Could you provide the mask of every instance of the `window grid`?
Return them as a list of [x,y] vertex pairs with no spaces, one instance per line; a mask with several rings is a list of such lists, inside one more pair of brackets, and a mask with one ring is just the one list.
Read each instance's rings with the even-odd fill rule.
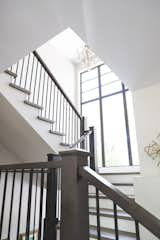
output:
[[[103,76],[107,75],[113,71],[111,71],[101,74],[101,67],[104,65],[100,65],[96,67],[94,67],[94,70],[97,69],[97,77],[95,77],[91,79],[83,81],[82,79],[84,73],[85,75],[86,71],[81,73],[80,74],[80,85],[81,107],[81,113],[82,111],[82,106],[85,104],[87,104],[98,100],[99,101],[100,113],[99,113],[101,132],[101,141],[102,161],[102,167],[106,167],[105,152],[105,148],[104,143],[105,145],[104,131],[104,127],[103,108],[102,101],[104,98],[111,97],[118,94],[121,94],[123,99],[124,116],[125,124],[126,136],[128,155],[128,165],[132,166],[133,164],[132,154],[131,143],[129,126],[128,113],[126,96],[126,92],[130,91],[128,90],[122,82],[121,85],[121,90],[110,93],[111,94],[102,95],[102,91],[103,87],[107,85],[107,83],[103,85],[102,86],[101,80],[102,76]],[[91,85],[91,89],[87,90],[88,91],[83,91],[83,84],[84,84],[88,81],[94,80],[92,79],[97,79],[98,83],[98,87],[93,89],[98,89],[99,94],[98,97],[89,99],[90,100],[84,101],[83,100],[83,93],[85,92],[89,92],[93,90]],[[108,85],[113,84],[113,82],[110,82],[109,81]],[[121,80],[115,80],[114,82],[117,82]]]

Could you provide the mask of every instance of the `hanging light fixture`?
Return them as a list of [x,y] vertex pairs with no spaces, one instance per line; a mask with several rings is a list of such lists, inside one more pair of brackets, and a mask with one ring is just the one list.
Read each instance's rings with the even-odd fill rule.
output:
[[79,60],[80,60],[81,68],[86,69],[88,71],[90,71],[93,66],[98,64],[101,61],[99,57],[97,57],[97,56],[88,45],[85,44],[83,47],[78,50]]

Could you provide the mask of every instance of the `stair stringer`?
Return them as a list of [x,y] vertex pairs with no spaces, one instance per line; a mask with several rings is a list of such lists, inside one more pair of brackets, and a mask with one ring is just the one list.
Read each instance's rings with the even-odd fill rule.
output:
[[37,119],[38,111],[39,110],[25,104],[24,105],[24,101],[27,95],[17,90],[10,87],[9,84],[12,80],[12,77],[8,76],[5,72],[0,75],[0,130],[1,134],[0,139],[6,145],[14,152],[24,161],[42,161],[46,160],[46,153],[57,153],[60,151],[66,150],[66,148],[59,145],[60,142],[62,142],[62,136],[54,135],[49,133],[50,124]]

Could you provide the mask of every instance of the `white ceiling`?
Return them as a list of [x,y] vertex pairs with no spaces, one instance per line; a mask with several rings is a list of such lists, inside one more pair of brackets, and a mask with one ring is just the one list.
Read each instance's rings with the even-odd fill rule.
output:
[[95,52],[132,90],[140,88],[159,82],[160,74],[160,0],[113,0],[81,0],[77,1],[71,0],[56,0],[34,1],[30,0],[26,1],[18,0],[12,1],[6,0],[2,0],[0,10],[0,27],[1,31],[0,38],[0,70],[5,68],[30,51],[38,47],[68,27],[72,28],[85,42],[87,42]]

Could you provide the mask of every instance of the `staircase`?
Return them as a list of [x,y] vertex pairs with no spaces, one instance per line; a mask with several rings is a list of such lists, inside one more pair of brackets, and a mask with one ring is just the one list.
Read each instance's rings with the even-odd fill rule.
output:
[[[1,106],[0,111],[1,111],[0,118],[1,124],[0,129],[2,133],[2,139],[6,145],[9,145],[10,149],[18,155],[24,161],[40,161],[45,159],[46,152],[57,152],[68,149],[72,146],[79,146],[75,143],[79,140],[81,134],[79,129],[83,130],[81,126],[83,119],[54,77],[43,61],[40,57],[37,52],[34,52],[25,57],[15,64],[8,70],[1,74],[0,89]],[[39,155],[34,149],[40,148]],[[16,143],[13,138],[10,142],[12,136],[16,136]],[[10,117],[12,114],[12,121],[10,121]],[[21,145],[21,150],[19,149],[19,145]],[[8,118],[8,122],[4,120]]]
[[[100,175],[110,182],[134,201],[134,178],[140,175],[139,167],[113,167],[104,170],[102,169],[99,170]],[[113,202],[109,199],[103,194],[99,192],[99,203],[100,223],[101,235],[101,239],[107,240],[111,240],[115,239],[114,213],[114,209]],[[119,239],[132,240],[136,239],[135,232],[135,224],[133,219],[124,211],[120,208],[117,208],[117,212],[119,232]],[[90,239],[97,239],[97,219],[96,196],[96,192],[94,186],[89,186],[89,203],[90,225]]]
[[[88,239],[88,231],[90,239],[105,240],[140,240],[139,224],[141,224],[157,237],[160,237],[160,223],[157,218],[135,203],[134,198],[133,179],[139,175],[139,167],[126,168],[118,168],[99,169],[99,175],[95,171],[94,132],[93,127],[87,132],[84,127],[84,119],[78,112],[45,64],[36,51],[24,58],[7,70],[1,75],[0,88],[0,119],[1,123],[0,126],[3,140],[10,143],[10,147],[19,155],[23,161],[32,162],[32,163],[14,165],[6,165],[0,166],[0,184],[2,195],[1,199],[0,224],[0,236],[4,236],[11,237],[10,227],[13,211],[18,217],[18,228],[14,235],[14,239],[18,239],[20,233],[21,217],[21,211],[24,211],[26,216],[26,229],[23,225],[23,231],[26,231],[27,240],[29,238],[30,230],[34,231],[38,228],[38,240],[45,239],[52,240],[56,235],[57,213],[58,215],[60,234],[60,239],[65,240],[75,240]],[[12,211],[12,207],[15,193],[14,189],[15,175],[19,174],[17,181],[19,192],[19,199],[15,203],[19,202],[20,208],[17,213],[18,206]],[[89,141],[89,146],[90,157],[86,151],[77,150],[67,151],[74,147],[82,147],[86,146],[85,138]],[[27,204],[23,209],[22,205],[23,201],[24,187],[28,189]],[[5,203],[7,199],[7,195],[11,199],[10,210],[5,207]],[[36,221],[37,204],[39,204],[39,210],[38,221]],[[3,234],[3,225],[6,226],[5,220],[9,226]],[[51,152],[48,156],[48,163],[46,163],[46,152]],[[87,195],[87,189],[89,183],[89,195]],[[88,213],[88,197],[89,199],[89,216]],[[90,169],[88,166],[88,158],[90,161]],[[30,223],[32,217],[33,229]],[[28,176],[25,183],[24,176]],[[31,214],[33,206],[34,216]],[[40,194],[37,199],[37,190]],[[8,215],[8,220],[5,215],[6,211]],[[5,189],[12,188],[9,192]],[[46,206],[46,212],[42,209]],[[57,168],[59,174],[57,178],[57,172]],[[62,199],[60,196],[62,192]]]

